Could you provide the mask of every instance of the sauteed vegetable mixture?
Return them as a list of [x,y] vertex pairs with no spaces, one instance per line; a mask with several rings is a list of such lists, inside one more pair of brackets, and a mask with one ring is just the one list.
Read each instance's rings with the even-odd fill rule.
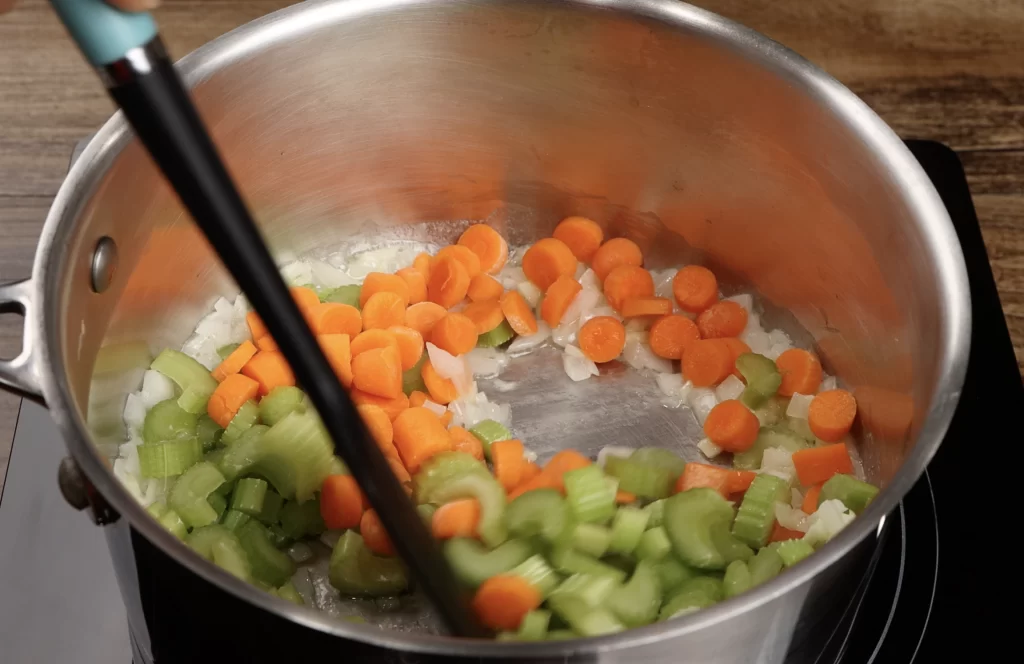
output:
[[[296,300],[374,438],[443,548],[459,579],[474,592],[472,604],[481,621],[506,640],[542,640],[606,634],[696,611],[763,583],[814,552],[863,510],[879,490],[859,478],[848,435],[858,412],[855,398],[826,375],[814,353],[794,347],[782,331],[764,332],[749,294],[722,299],[715,273],[696,265],[656,272],[645,269],[641,248],[626,238],[605,239],[599,224],[573,216],[510,261],[507,241],[489,225],[470,225],[454,245],[413,255],[407,247],[362,254],[343,272],[324,263],[297,262],[284,269]],[[140,391],[130,396],[124,415],[131,435],[115,463],[115,472],[163,526],[217,566],[280,597],[302,604],[303,596],[292,583],[296,568],[313,554],[309,541],[330,545],[329,580],[342,597],[390,597],[411,591],[409,578],[381,523],[343,464],[333,456],[332,443],[262,322],[240,296],[234,305],[222,300],[182,350],[164,349],[153,362]],[[497,375],[510,359],[549,345],[557,346],[568,379],[601,381],[607,364],[622,362],[653,375],[669,406],[690,405],[706,436],[698,445],[708,462],[687,462],[666,448],[606,448],[595,460],[569,449],[539,461],[515,435],[508,406],[488,401],[473,377]]]

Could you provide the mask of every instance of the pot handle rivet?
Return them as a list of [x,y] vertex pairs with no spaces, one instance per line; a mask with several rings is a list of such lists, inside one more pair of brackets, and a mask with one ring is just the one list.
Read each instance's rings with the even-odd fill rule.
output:
[[85,477],[78,465],[71,457],[66,457],[61,460],[58,470],[58,485],[66,502],[77,510],[82,510],[89,506],[89,501]]
[[98,240],[93,253],[91,268],[91,285],[93,292],[102,293],[111,285],[117,265],[118,257],[117,247],[113,239],[108,236],[103,236]]

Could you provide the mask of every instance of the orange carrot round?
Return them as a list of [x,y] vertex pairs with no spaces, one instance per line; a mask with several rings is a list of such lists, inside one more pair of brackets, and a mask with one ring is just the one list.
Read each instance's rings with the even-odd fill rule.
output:
[[386,457],[388,464],[396,478],[404,487],[407,494],[411,496],[413,491],[411,475],[404,465],[396,449],[395,455]]
[[709,413],[704,424],[704,433],[714,444],[729,452],[743,452],[750,448],[756,440],[760,426],[759,421],[754,413],[736,399],[719,402]]
[[271,335],[267,334],[257,340],[256,345],[259,350],[272,351],[280,350],[278,345]]
[[398,453],[393,444],[393,429],[391,421],[384,409],[379,406],[370,404],[357,405],[357,409],[366,427],[385,456]]
[[816,484],[810,487],[805,495],[801,505],[801,510],[807,514],[812,514],[817,511],[818,505],[818,501],[822,488],[822,484]]
[[457,244],[470,249],[477,257],[479,261],[479,269],[484,273],[493,274],[498,272],[506,263],[508,255],[508,245],[504,238],[492,228],[483,224],[476,224],[469,227],[458,239]]
[[682,358],[686,347],[700,339],[700,335],[696,324],[685,316],[672,314],[664,316],[653,323],[649,331],[649,341],[652,351],[660,357],[673,360],[678,360]]
[[290,292],[300,311],[304,313],[314,306],[320,304],[319,296],[310,288],[302,286],[290,287]]
[[395,552],[392,541],[374,509],[367,509],[363,514],[359,524],[359,531],[368,549],[379,556],[394,556]]
[[533,312],[523,296],[517,291],[506,291],[502,296],[499,301],[503,314],[511,327],[519,335],[534,335],[538,330],[537,322]]
[[482,272],[479,257],[470,249],[465,246],[456,244],[446,246],[439,251],[434,259],[434,263],[446,257],[452,258],[460,262],[466,269],[471,280]]
[[810,403],[808,413],[808,423],[815,436],[827,442],[835,442],[840,440],[849,432],[855,418],[857,410],[857,403],[852,393],[842,389],[834,389],[818,393]]
[[346,387],[351,387],[353,379],[351,360],[352,356],[350,339],[347,334],[318,335],[317,340],[330,365],[342,384]]
[[417,390],[413,390],[409,395],[409,403],[410,407],[417,407],[422,406],[429,399],[429,395]]
[[280,351],[261,351],[254,355],[243,367],[240,373],[257,381],[260,385],[259,393],[262,397],[271,391],[276,386],[295,386],[295,377],[289,365]]
[[744,331],[748,318],[747,311],[735,301],[727,300],[713,304],[697,316],[697,325],[704,339],[717,338],[736,337]]
[[395,294],[401,298],[403,310],[410,302],[410,294],[409,287],[404,279],[399,275],[376,272],[370,272],[364,279],[360,292],[360,307],[364,309],[368,301],[373,295],[383,292]]
[[626,334],[624,325],[615,318],[608,316],[599,316],[589,319],[580,329],[578,335],[580,349],[587,358],[597,363],[609,362],[619,357],[624,347]]
[[584,217],[572,216],[562,220],[555,228],[552,235],[566,244],[577,259],[582,262],[590,262],[601,245],[604,236],[602,228],[594,221]]
[[414,259],[412,267],[418,271],[423,275],[425,281],[429,281],[431,262],[432,262],[430,254],[425,253],[419,253]]
[[385,398],[356,389],[351,389],[349,395],[353,402],[356,406],[367,404],[377,405],[385,411],[393,422],[401,412],[409,408],[409,398],[403,393],[392,399]]
[[395,337],[400,354],[403,372],[410,369],[418,362],[424,351],[424,340],[421,334],[414,329],[401,325],[396,325],[389,328],[387,331],[392,333]]
[[793,453],[792,457],[797,476],[801,484],[805,486],[811,486],[825,482],[836,474],[848,474],[853,472],[852,460],[844,443],[836,443],[817,447],[802,449]]
[[734,368],[734,362],[729,346],[717,339],[709,339],[695,341],[687,346],[682,357],[682,372],[685,378],[692,382],[694,386],[705,387],[716,385],[726,378]]
[[456,537],[476,537],[481,509],[479,502],[473,498],[467,498],[446,503],[440,507],[433,513],[431,521],[431,530],[434,537],[439,540],[450,539]]
[[803,349],[794,348],[784,351],[776,360],[776,365],[781,375],[782,380],[777,394],[783,396],[791,396],[795,393],[807,395],[816,393],[822,379],[823,373],[821,364],[813,354]]
[[352,338],[351,345],[351,349],[353,357],[358,355],[368,350],[376,348],[393,347],[400,352],[399,344],[394,332],[390,330],[380,329],[369,329]]
[[604,243],[594,254],[591,263],[591,267],[600,280],[604,281],[615,268],[623,266],[640,267],[643,263],[643,255],[638,245],[632,241],[625,238],[613,238]]
[[353,338],[362,331],[362,315],[356,307],[341,303],[328,303],[316,304],[307,311],[307,319],[315,334],[346,334]]
[[554,328],[558,326],[563,316],[576,296],[582,289],[580,283],[576,281],[572,275],[561,275],[548,287],[541,303],[541,317],[550,327]]
[[222,427],[226,428],[243,404],[247,401],[256,397],[260,388],[259,383],[251,378],[237,373],[228,376],[220,382],[208,400],[207,411],[210,417]]
[[258,315],[255,311],[248,311],[245,318],[252,340],[255,341],[269,334],[269,331]]
[[560,240],[553,238],[545,238],[538,241],[527,250],[523,257],[522,268],[527,278],[542,291],[546,291],[560,276],[572,276],[576,273],[577,261],[571,250]]
[[518,629],[523,617],[530,611],[539,607],[543,599],[541,593],[522,577],[510,575],[499,575],[487,579],[477,590],[472,601],[472,607],[482,625],[495,630],[514,631]]
[[481,461],[485,458],[482,444],[478,438],[462,427],[450,427],[448,430],[453,442],[452,450],[466,453]]
[[405,319],[405,325],[419,332],[424,339],[429,338],[430,333],[436,322],[447,316],[447,310],[443,307],[433,302],[423,302],[412,305],[406,310]]
[[464,308],[460,313],[471,320],[475,325],[478,334],[484,334],[498,327],[504,320],[504,315],[498,300],[493,300],[475,301]]
[[413,267],[399,269],[395,274],[403,279],[408,287],[409,297],[409,304],[415,304],[425,301],[427,296],[426,282],[426,278],[421,271]]
[[395,348],[390,346],[383,348],[377,348],[365,351],[354,357],[352,361],[353,385],[358,389],[385,398],[395,398],[402,393],[402,368],[400,354]]
[[458,398],[458,391],[454,383],[449,379],[444,378],[439,375],[429,360],[426,360],[421,369],[421,376],[428,390],[431,400],[443,405],[447,405]]
[[453,355],[459,355],[467,353],[475,347],[478,339],[477,325],[468,317],[459,313],[451,313],[435,324],[431,332],[430,342]]
[[677,302],[682,309],[691,313],[700,313],[718,301],[718,286],[716,277],[711,271],[702,266],[690,265],[679,270],[673,280],[672,284],[673,294]]
[[745,470],[731,470],[728,480],[726,484],[726,489],[730,495],[741,494],[745,493],[756,477],[757,473]]
[[411,473],[416,473],[422,464],[437,453],[448,451],[453,447],[451,437],[438,418],[432,411],[422,407],[407,408],[393,421],[394,435],[394,443],[407,470]]
[[251,341],[246,340],[241,343],[211,372],[212,376],[218,381],[222,381],[229,375],[238,373],[241,369],[259,350]]
[[365,498],[362,491],[354,478],[348,475],[331,475],[326,478],[321,488],[320,503],[320,512],[326,527],[333,530],[353,528],[359,525],[362,516],[367,506]]
[[623,304],[621,314],[626,318],[632,318],[650,316],[662,316],[671,314],[673,305],[669,299],[657,297],[637,297],[628,299]]
[[458,260],[450,256],[444,256],[432,263],[430,277],[427,284],[428,300],[448,309],[454,306],[463,300],[467,294],[471,278],[465,266]]
[[520,479],[520,486],[532,480],[542,473],[542,470],[539,465],[534,462],[525,462]]
[[520,484],[522,472],[526,463],[524,456],[524,447],[521,441],[512,438],[512,440],[498,441],[493,442],[490,447],[491,459],[496,479],[505,488],[506,492],[510,491]]
[[405,313],[408,299],[403,299],[401,295],[388,291],[380,291],[370,296],[362,309],[363,330],[384,329],[396,325],[403,325],[405,321]]
[[493,300],[498,300],[504,292],[502,284],[495,278],[485,273],[482,273],[471,279],[470,285],[467,292],[467,297],[473,302],[477,302]]
[[621,312],[624,304],[628,299],[652,297],[654,293],[654,285],[653,280],[649,272],[641,267],[629,265],[622,265],[613,269],[604,280],[604,293],[610,305],[617,311]]

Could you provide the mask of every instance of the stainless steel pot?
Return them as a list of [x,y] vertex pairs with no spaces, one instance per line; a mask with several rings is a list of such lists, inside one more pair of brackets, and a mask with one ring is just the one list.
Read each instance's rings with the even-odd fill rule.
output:
[[[94,514],[106,525],[140,656],[153,657],[172,612],[160,609],[224,601],[272,621],[295,640],[374,654],[399,651],[416,656],[634,662],[644,658],[717,662],[775,662],[814,628],[828,607],[844,603],[882,519],[913,484],[940,443],[959,396],[970,333],[969,297],[963,259],[949,219],[925,174],[893,132],[845,88],[779,44],[705,11],[671,0],[488,1],[326,0],[300,4],[244,26],[185,58],[180,65],[226,158],[278,254],[313,252],[350,237],[453,236],[460,224],[410,225],[416,222],[490,218],[515,244],[538,238],[568,213],[584,214],[639,242],[654,267],[701,259],[737,283],[756,286],[770,306],[765,318],[808,335],[831,370],[856,390],[861,409],[860,449],[868,475],[886,488],[865,513],[812,558],[754,591],[690,616],[609,637],[539,644],[476,643],[350,624],[277,600],[209,566],[149,519],[112,476],[104,452],[124,437],[120,411],[154,350],[180,345],[215,297],[237,292],[117,114],[94,138],[59,192],[44,228],[31,280],[0,287],[3,309],[25,315],[25,348],[18,358],[0,363],[0,384],[47,403],[85,480],[63,473],[65,489],[83,485]],[[601,446],[619,436],[671,442],[696,459],[686,432],[640,400],[618,403],[570,399],[517,420],[549,444]],[[571,419],[588,434],[575,440],[550,436]],[[167,573],[147,571],[156,559]]]

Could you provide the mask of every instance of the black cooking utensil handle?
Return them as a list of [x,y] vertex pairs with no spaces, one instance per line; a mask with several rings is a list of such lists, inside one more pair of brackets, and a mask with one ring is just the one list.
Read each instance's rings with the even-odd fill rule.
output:
[[461,636],[485,636],[469,610],[467,602],[449,565],[376,444],[372,441],[354,406],[336,376],[295,303],[183,85],[157,37],[100,70],[109,91],[159,167],[261,317],[311,399],[335,445],[336,454],[344,460],[381,519],[396,548],[442,616],[453,634]]

